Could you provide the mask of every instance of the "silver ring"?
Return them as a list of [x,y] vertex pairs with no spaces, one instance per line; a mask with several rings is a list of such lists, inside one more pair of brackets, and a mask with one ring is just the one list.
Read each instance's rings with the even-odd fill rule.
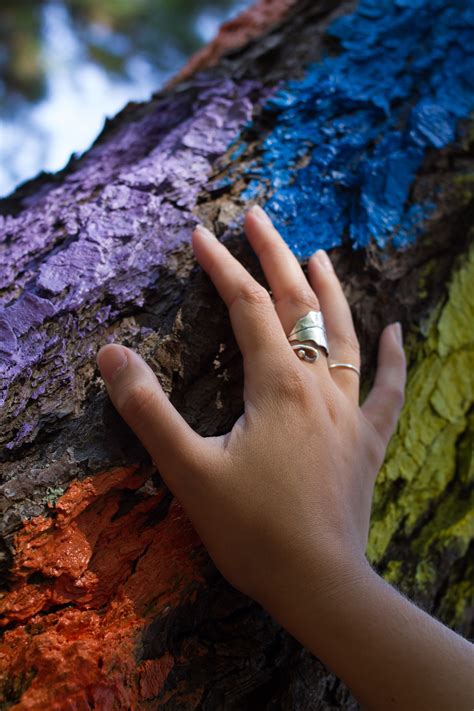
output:
[[301,359],[310,362],[315,362],[320,356],[318,349],[308,344],[294,342],[296,343],[290,343],[291,347],[295,351],[297,356]]
[[290,345],[300,359],[310,362],[314,362],[319,359],[320,354],[317,349],[321,348],[325,351],[325,355],[329,356],[329,350],[322,312],[310,311],[307,314],[299,319],[294,326],[288,337]]
[[328,365],[329,370],[330,369],[335,368],[343,368],[352,370],[357,373],[357,374],[360,378],[360,369],[354,365],[349,363],[333,363]]

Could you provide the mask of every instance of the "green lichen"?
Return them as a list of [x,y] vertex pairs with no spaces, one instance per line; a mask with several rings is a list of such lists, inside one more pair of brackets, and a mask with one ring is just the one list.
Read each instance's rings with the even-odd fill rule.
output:
[[65,489],[61,487],[48,487],[46,491],[45,495],[42,500],[44,504],[48,504],[55,505],[58,499],[65,493]]
[[437,576],[437,572],[436,568],[432,562],[425,560],[421,560],[416,567],[415,574],[415,579],[418,589],[423,590],[429,589],[436,580]]
[[[450,286],[449,293],[449,298],[444,308],[438,323],[438,353],[442,358],[454,350],[458,350],[464,347],[472,351],[473,343],[474,308],[473,282],[474,258],[474,250],[472,247],[467,254],[465,263],[456,274]],[[466,373],[465,383],[469,382],[469,373]],[[472,393],[472,377],[470,383]]]
[[[466,606],[474,607],[474,586],[472,582],[472,574],[467,576],[467,579],[452,585],[443,599],[440,606],[439,613],[440,617],[447,622],[452,629],[462,628],[465,615]],[[470,573],[474,572],[471,569]]]
[[473,486],[474,480],[474,460],[473,456],[474,448],[474,410],[471,410],[468,422],[468,428],[460,443],[458,450],[458,468],[460,481],[464,484]]
[[[474,247],[460,261],[460,265],[453,275],[447,298],[444,303],[433,309],[432,317],[426,325],[424,342],[408,338],[411,365],[406,392],[406,403],[396,432],[389,446],[385,463],[379,475],[375,494],[368,555],[373,564],[381,562],[395,536],[410,541],[410,553],[422,559],[414,568],[414,582],[420,590],[432,582],[437,567],[428,557],[436,550],[449,548],[462,556],[473,537],[473,505],[463,488],[472,482],[472,467],[469,446],[472,419],[471,412],[474,396]],[[388,579],[393,577],[393,567],[387,570]]]
[[455,188],[459,198],[461,205],[468,205],[472,199],[472,196],[474,192],[474,173],[471,172],[463,174],[454,177],[453,182]]
[[412,549],[420,558],[426,558],[435,547],[441,550],[447,547],[456,552],[457,556],[464,556],[474,535],[474,495],[472,491],[466,490],[458,484],[441,500],[430,520],[413,540]]
[[384,577],[386,581],[394,585],[398,585],[401,583],[403,574],[403,561],[397,560],[392,560],[388,562],[385,572],[384,570]]

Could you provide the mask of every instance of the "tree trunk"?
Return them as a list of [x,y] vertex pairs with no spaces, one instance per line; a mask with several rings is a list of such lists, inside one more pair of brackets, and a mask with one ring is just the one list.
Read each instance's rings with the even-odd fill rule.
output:
[[[94,363],[99,345],[112,340],[137,349],[155,370],[176,407],[202,435],[227,432],[242,410],[242,367],[225,308],[194,262],[190,246],[191,227],[198,222],[210,225],[260,281],[263,277],[242,235],[242,213],[253,200],[265,205],[302,262],[319,246],[327,248],[348,293],[362,347],[364,393],[373,375],[378,335],[385,322],[402,320],[410,372],[405,407],[377,484],[368,556],[375,567],[401,590],[458,631],[469,634],[469,598],[472,593],[472,501],[470,497],[474,344],[472,336],[474,253],[468,250],[473,159],[467,115],[472,107],[468,2],[416,2],[356,3],[286,2],[243,35],[259,38],[225,56],[213,69],[189,76],[154,96],[148,104],[129,106],[109,124],[91,150],[56,176],[42,175],[1,203],[0,364],[2,381],[1,584],[0,709],[174,709],[357,709],[347,688],[253,602],[231,588],[217,572],[180,507],[165,488],[150,459],[111,406]],[[200,63],[215,61],[217,49]]]

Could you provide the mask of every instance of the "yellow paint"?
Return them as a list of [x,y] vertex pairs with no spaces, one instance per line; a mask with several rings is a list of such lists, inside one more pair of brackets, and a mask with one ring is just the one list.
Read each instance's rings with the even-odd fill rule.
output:
[[[408,542],[407,559],[411,561],[415,586],[421,591],[429,587],[436,579],[436,552],[449,548],[455,561],[464,556],[474,536],[474,502],[468,486],[473,484],[472,445],[474,430],[474,416],[471,411],[474,400],[474,246],[468,253],[461,256],[454,271],[446,300],[434,308],[429,322],[421,329],[424,339],[420,345],[420,334],[410,334],[407,340],[408,359],[411,364],[406,391],[406,402],[395,434],[388,448],[386,460],[378,478],[374,499],[372,525],[367,555],[372,563],[381,564],[396,533]],[[457,594],[465,596],[467,583],[463,582],[450,587],[449,598],[458,618],[468,602],[457,598]],[[401,562],[385,560],[385,577],[392,583],[400,582]]]

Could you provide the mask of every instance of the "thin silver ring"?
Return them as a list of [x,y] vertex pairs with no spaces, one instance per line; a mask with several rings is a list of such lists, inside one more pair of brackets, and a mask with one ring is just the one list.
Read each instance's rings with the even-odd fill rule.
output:
[[357,373],[357,374],[360,378],[360,369],[354,365],[349,363],[333,363],[328,365],[329,369],[336,368],[343,368],[352,370]]

